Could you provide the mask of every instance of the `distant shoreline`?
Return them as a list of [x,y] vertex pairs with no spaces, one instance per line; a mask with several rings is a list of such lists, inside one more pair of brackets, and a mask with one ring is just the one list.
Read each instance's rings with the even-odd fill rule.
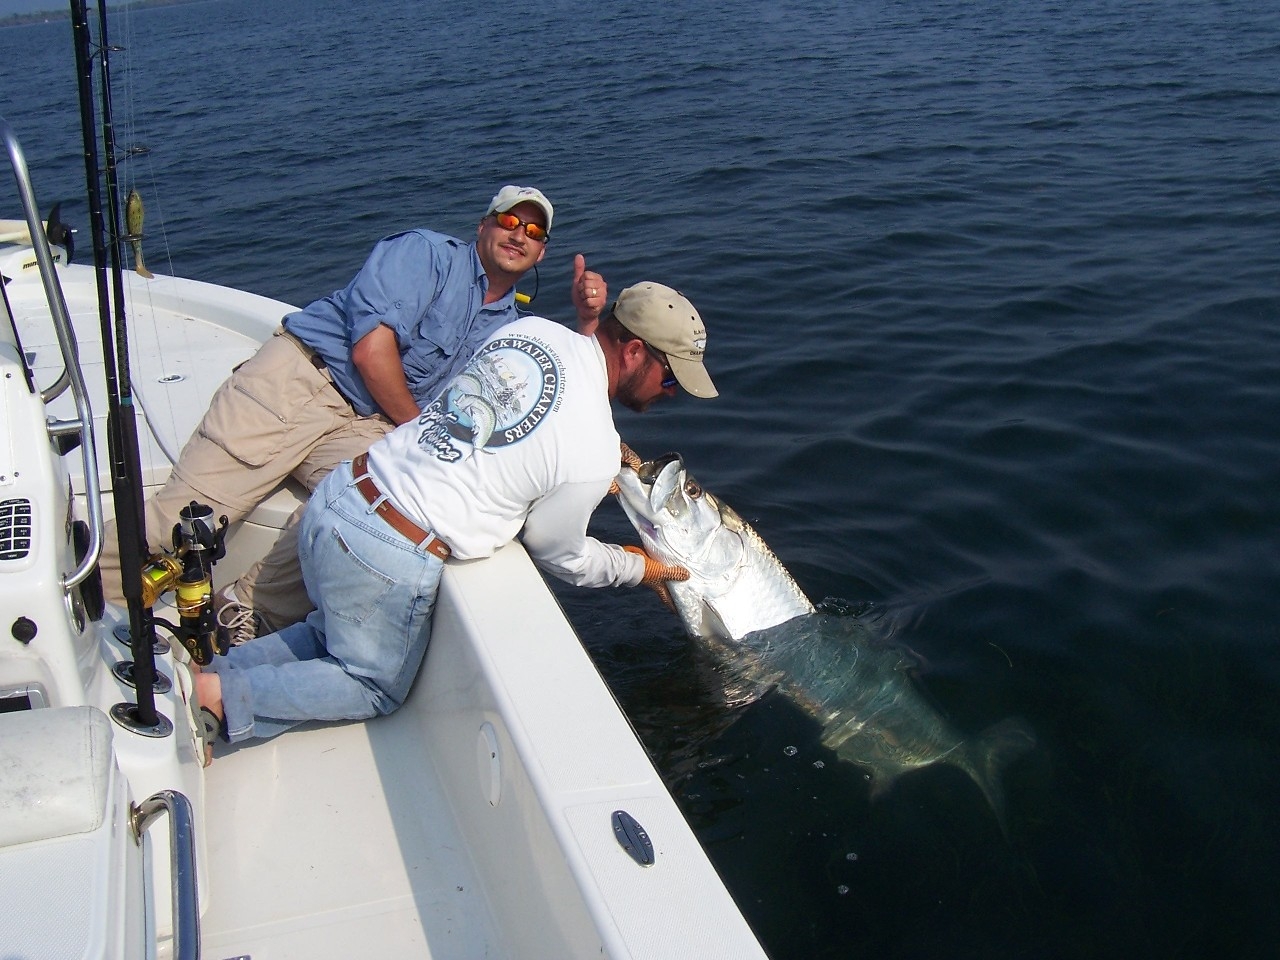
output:
[[[24,13],[16,13],[0,19],[0,27],[19,26],[40,23],[70,20],[69,8],[65,5],[54,9]],[[126,0],[126,2],[116,3],[111,6],[109,12],[125,6],[139,8],[174,5],[182,3],[201,2],[203,0]],[[96,10],[96,3],[90,0],[91,16]]]
[[69,19],[69,10],[64,9],[60,10],[42,11],[27,13],[16,13],[0,19],[0,28],[12,26],[28,25],[34,23],[49,22]]

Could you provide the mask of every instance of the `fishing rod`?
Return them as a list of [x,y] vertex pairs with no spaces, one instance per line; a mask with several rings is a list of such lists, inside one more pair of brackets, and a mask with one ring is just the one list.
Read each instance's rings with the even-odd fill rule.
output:
[[[122,212],[116,162],[118,154],[111,97],[110,53],[113,49],[107,38],[106,0],[97,0],[98,41],[95,55],[86,0],[71,0],[73,29],[75,36],[83,137],[108,400],[108,447],[123,593],[129,613],[131,650],[134,660],[125,679],[137,689],[137,705],[119,704],[111,715],[128,728],[153,736],[168,735],[173,724],[155,709],[154,696],[162,680],[155,668],[156,626],[161,624],[183,645],[196,663],[206,665],[228,645],[219,628],[213,606],[212,569],[225,553],[226,516],[215,525],[211,507],[193,501],[179,511],[179,520],[171,534],[173,551],[150,554],[145,525],[140,447],[130,371],[122,247],[126,242],[136,244],[142,238],[121,228],[129,213]],[[93,91],[95,59],[100,83],[104,164],[98,168]],[[176,625],[154,615],[153,607],[161,595],[173,588],[180,622]],[[137,250],[137,272],[151,278]],[[145,148],[132,148],[129,155],[145,152]],[[106,215],[101,180],[105,180]],[[111,279],[110,299],[107,288],[108,272]]]
[[[97,280],[99,315],[107,389],[107,433],[109,466],[120,550],[122,587],[128,610],[136,705],[118,704],[112,715],[127,726],[163,736],[172,730],[172,724],[155,710],[155,625],[151,610],[142,600],[142,568],[147,549],[143,510],[140,451],[128,363],[128,344],[121,263],[118,185],[115,174],[115,144],[110,95],[109,53],[105,0],[98,1],[98,51],[95,58],[86,0],[70,0],[92,241]],[[105,158],[106,199],[111,227],[108,245],[98,153],[93,91],[95,59],[100,61],[100,81],[103,115],[102,130]],[[114,282],[109,296],[108,269]]]

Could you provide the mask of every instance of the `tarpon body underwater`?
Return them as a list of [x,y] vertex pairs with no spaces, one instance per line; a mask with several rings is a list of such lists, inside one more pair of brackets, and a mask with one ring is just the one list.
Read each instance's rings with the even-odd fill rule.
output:
[[617,479],[619,501],[651,556],[688,569],[689,580],[666,582],[670,599],[687,632],[711,654],[728,699],[746,702],[775,687],[822,724],[822,744],[867,772],[873,797],[886,791],[902,773],[940,763],[957,766],[974,780],[1003,824],[1002,767],[1034,744],[1034,737],[1021,721],[1007,718],[976,737],[966,738],[930,705],[907,672],[916,662],[899,648],[872,643],[865,627],[852,617],[820,614],[757,533],[731,509],[690,477],[679,454],[669,454],[641,465],[624,467]]

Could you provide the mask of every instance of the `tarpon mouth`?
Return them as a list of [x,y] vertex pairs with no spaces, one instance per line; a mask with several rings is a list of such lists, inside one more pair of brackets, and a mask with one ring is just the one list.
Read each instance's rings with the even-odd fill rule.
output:
[[681,454],[670,452],[648,461],[643,462],[636,472],[640,480],[647,486],[652,486],[664,468],[671,463],[676,461],[683,462]]
[[[656,516],[676,491],[678,487],[682,487],[685,497],[700,498],[705,494],[700,484],[689,475],[682,456],[677,453],[667,453],[645,462],[634,472],[646,492],[650,508]],[[714,498],[709,498],[710,503],[715,503]]]
[[682,457],[677,453],[667,453],[656,458],[641,462],[639,466],[623,465],[617,477],[617,484],[621,488],[619,499],[641,533],[657,537],[656,515],[669,490],[659,491],[655,487],[664,469],[674,463],[683,465]]

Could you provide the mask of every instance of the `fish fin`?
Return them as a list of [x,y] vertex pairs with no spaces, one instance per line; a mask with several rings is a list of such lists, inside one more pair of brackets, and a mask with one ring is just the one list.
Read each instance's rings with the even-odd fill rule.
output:
[[961,765],[979,787],[996,816],[1002,832],[1008,837],[1005,818],[1005,802],[1002,778],[1005,767],[1032,749],[1036,743],[1035,735],[1027,723],[1019,718],[1009,717],[994,724],[969,743],[966,752],[969,763]]
[[138,238],[130,241],[134,256],[135,266],[135,272],[140,276],[146,279],[151,279],[155,276],[145,265],[142,251],[141,242]]
[[702,620],[700,634],[707,636],[713,636],[728,639],[734,639],[732,634],[715,608],[704,598],[701,603]]
[[880,799],[888,793],[896,782],[901,771],[886,772],[873,770],[867,766],[866,773],[869,783],[869,799],[873,802]]
[[[881,799],[892,790],[899,777],[913,768],[900,766],[890,761],[869,762],[866,756],[854,747],[859,741],[858,735],[851,736],[847,733],[834,748],[837,757],[860,770],[868,784],[870,801],[875,801]],[[846,731],[850,726],[861,727],[855,721],[851,720],[845,726]],[[831,739],[824,736],[823,745],[831,747]]]

